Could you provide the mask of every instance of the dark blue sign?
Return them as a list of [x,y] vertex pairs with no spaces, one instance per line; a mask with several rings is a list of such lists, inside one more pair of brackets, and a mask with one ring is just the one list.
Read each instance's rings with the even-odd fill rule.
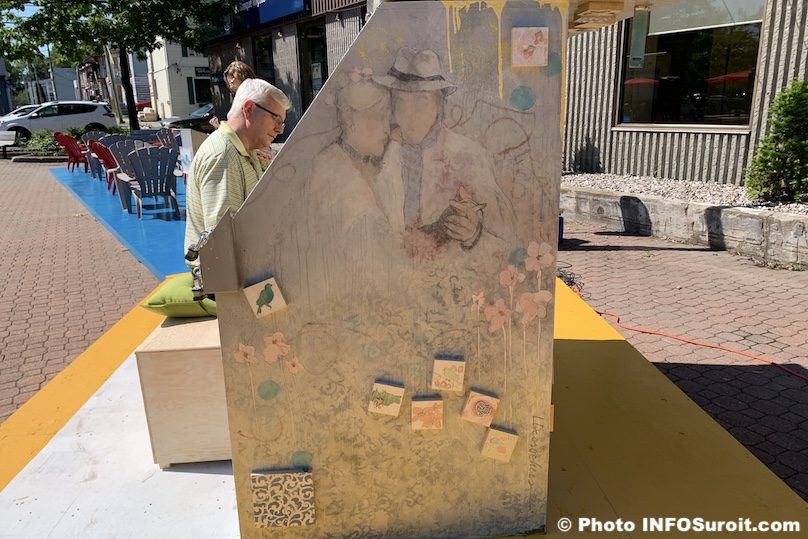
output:
[[241,0],[238,9],[239,28],[244,29],[248,29],[274,21],[288,15],[300,12],[305,10],[304,0]]

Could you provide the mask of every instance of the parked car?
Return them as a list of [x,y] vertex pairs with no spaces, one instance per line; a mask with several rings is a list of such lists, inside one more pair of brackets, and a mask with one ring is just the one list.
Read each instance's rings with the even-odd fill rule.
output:
[[3,119],[0,123],[0,131],[13,131],[17,133],[17,142],[24,142],[30,139],[32,133],[37,130],[46,129],[53,131],[64,131],[74,128],[80,129],[84,128],[104,131],[117,125],[114,115],[108,105],[102,102],[82,101],[54,101],[40,104],[33,110],[22,116]]
[[0,121],[12,118],[26,115],[31,112],[35,109],[41,105],[23,105],[12,111],[0,117]]
[[215,116],[213,105],[209,103],[202,106],[188,116],[176,118],[166,118],[160,122],[163,127],[180,129],[183,128],[188,128],[207,133],[212,133],[216,129],[209,123],[211,118]]
[[136,109],[139,113],[139,111],[143,111],[146,107],[152,107],[152,104],[150,100],[144,100],[142,101],[138,101],[136,104]]

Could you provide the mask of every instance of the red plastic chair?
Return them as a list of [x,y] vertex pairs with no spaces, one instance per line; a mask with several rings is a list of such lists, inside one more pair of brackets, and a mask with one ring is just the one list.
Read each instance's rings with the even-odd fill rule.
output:
[[106,146],[96,140],[89,140],[88,144],[90,151],[96,155],[106,174],[107,186],[108,192],[111,188],[113,196],[116,192],[117,188],[116,187],[115,176],[119,168],[118,164],[111,152]]
[[88,161],[77,141],[72,136],[62,133],[55,133],[53,137],[66,153],[68,158],[68,162],[67,166],[69,170],[73,171],[77,165],[83,163],[85,167],[85,172],[88,172]]

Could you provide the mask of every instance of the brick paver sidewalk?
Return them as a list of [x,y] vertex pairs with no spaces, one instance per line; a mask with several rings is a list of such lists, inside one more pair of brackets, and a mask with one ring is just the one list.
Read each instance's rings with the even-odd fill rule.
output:
[[[559,255],[559,268],[573,272],[583,285],[582,295],[594,309],[619,314],[623,324],[658,330],[688,338],[723,345],[765,357],[808,376],[808,273],[757,267],[749,259],[696,246],[673,243],[649,237],[628,236],[596,225],[570,223],[568,218],[564,244]],[[628,340],[699,405],[807,501],[808,497],[808,382],[765,363],[715,349],[702,348],[657,336],[617,328]]]
[[4,281],[0,291],[0,422],[5,419],[125,314],[157,284],[156,278],[142,265],[64,188],[48,173],[53,164],[17,164],[0,159],[0,273]]

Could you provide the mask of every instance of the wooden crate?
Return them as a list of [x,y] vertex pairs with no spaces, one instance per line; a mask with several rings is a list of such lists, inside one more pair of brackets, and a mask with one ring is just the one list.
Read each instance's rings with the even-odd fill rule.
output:
[[231,454],[218,326],[217,320],[212,318],[186,320],[168,319],[150,335],[136,351],[139,374],[154,460],[162,469],[174,464],[231,459]]

